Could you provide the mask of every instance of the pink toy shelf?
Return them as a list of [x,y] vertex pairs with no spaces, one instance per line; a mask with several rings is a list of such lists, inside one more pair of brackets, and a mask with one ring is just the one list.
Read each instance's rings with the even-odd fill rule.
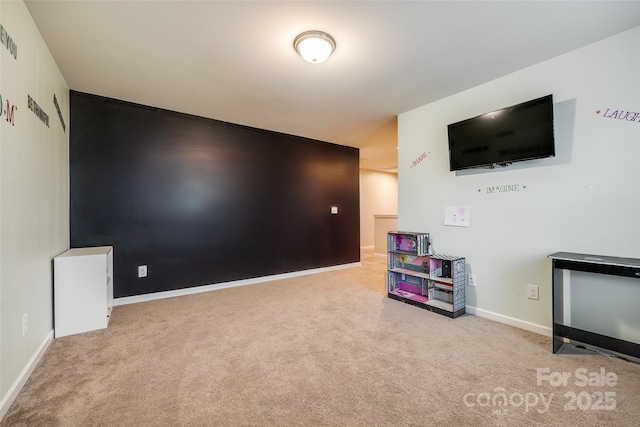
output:
[[450,317],[455,318],[465,313],[466,262],[464,258],[454,256],[429,254],[430,245],[428,233],[397,232],[389,232],[388,237],[388,257],[387,286],[389,298],[405,302]]

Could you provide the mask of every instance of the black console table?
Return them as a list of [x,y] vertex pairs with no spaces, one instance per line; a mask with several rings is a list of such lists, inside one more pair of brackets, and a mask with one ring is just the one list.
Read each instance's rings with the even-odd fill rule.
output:
[[[563,252],[558,252],[548,256],[552,261],[552,299],[553,321],[553,353],[558,352],[563,345],[565,338],[620,353],[640,358],[640,344],[577,328],[564,324],[564,287],[562,270],[578,271],[606,275],[629,277],[640,279],[640,259],[603,256]],[[615,317],[615,312],[610,314]]]

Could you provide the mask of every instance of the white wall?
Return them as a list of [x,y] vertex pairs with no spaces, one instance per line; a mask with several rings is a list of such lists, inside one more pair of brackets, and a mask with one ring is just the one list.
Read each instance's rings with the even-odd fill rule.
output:
[[368,247],[374,245],[374,215],[387,214],[397,214],[398,208],[398,178],[397,174],[363,169],[360,169],[360,238],[361,246]]
[[[69,92],[68,87],[50,54],[23,2],[2,2],[0,4],[0,23],[17,46],[16,57],[0,43],[0,93],[2,97],[3,111],[7,111],[7,102],[14,107],[13,123],[8,122],[6,113],[0,117],[0,385],[1,408],[0,417],[4,414],[41,354],[53,337],[52,258],[69,247],[69,183],[68,178]],[[27,98],[31,96],[48,116],[49,126],[43,123],[29,107]],[[53,101],[55,94],[67,128],[64,132]],[[28,314],[28,332],[22,336],[22,319],[24,314]]]
[[388,233],[394,231],[398,230],[398,215],[375,215],[374,220],[374,254],[377,255],[387,256],[388,244]]
[[[561,251],[632,257],[640,257],[640,122],[624,121],[603,117],[607,109],[640,112],[640,27],[631,30],[403,114],[399,116],[399,229],[431,232],[435,250],[441,253],[465,256],[470,270],[477,275],[478,287],[467,287],[467,305],[470,311],[547,334],[551,325],[551,263],[546,255]],[[501,170],[455,173],[449,171],[447,124],[548,94],[553,94],[556,158],[518,163]],[[470,228],[442,226],[445,206],[470,206]],[[521,191],[487,194],[487,187],[518,184]],[[540,286],[540,301],[527,300],[525,291],[527,283]],[[414,165],[423,152],[427,158]]]

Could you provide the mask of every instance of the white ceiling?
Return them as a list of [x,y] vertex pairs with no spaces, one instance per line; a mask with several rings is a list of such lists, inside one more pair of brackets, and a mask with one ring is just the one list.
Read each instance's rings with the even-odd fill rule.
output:
[[[319,1],[24,1],[71,89],[201,116],[360,148],[361,168],[391,170],[397,167],[396,115],[631,28],[640,25],[640,1],[512,1],[504,2],[488,1]],[[306,64],[291,47],[296,34],[314,29],[326,31],[336,39],[337,49],[326,63]]]

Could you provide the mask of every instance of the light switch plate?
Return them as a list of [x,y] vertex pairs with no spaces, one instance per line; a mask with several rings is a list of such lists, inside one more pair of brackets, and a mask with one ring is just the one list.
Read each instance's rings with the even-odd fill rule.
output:
[[338,207],[336,206],[332,206],[331,209],[331,214],[338,214]]
[[138,266],[138,277],[140,278],[147,277],[147,265],[140,265],[142,266]]

